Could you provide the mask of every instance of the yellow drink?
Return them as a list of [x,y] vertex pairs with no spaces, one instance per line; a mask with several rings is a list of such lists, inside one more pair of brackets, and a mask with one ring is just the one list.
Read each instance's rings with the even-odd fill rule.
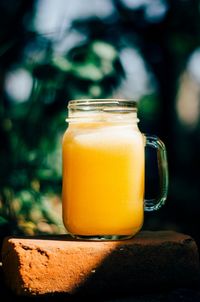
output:
[[63,220],[67,230],[72,234],[84,236],[107,235],[122,235],[130,236],[136,234],[143,224],[144,201],[144,143],[143,136],[139,131],[136,125],[120,123],[99,122],[101,123],[81,123],[70,125],[63,138],[63,212]]

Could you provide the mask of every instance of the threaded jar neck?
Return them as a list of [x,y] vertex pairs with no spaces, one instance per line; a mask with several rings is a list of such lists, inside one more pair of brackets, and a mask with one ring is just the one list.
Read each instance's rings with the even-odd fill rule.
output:
[[68,106],[68,118],[65,120],[70,123],[91,122],[103,122],[107,121],[112,122],[119,122],[126,123],[133,122],[138,123],[137,112],[137,107],[136,102],[132,100],[122,99],[81,99],[79,100],[73,100],[69,101]]

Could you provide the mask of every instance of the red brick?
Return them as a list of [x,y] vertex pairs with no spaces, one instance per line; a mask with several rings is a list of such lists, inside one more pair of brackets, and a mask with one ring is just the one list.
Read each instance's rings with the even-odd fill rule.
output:
[[119,241],[105,241],[101,242],[87,241],[77,241],[71,240],[66,236],[31,238],[5,238],[2,250],[3,268],[5,280],[9,288],[19,295],[41,295],[50,293],[87,294],[99,294],[107,292],[112,293],[135,292],[139,290],[168,288],[175,287],[195,286],[198,282],[199,274],[199,259],[197,247],[194,241],[190,236],[170,231],[163,231],[157,232],[143,231],[133,238],[129,240]]

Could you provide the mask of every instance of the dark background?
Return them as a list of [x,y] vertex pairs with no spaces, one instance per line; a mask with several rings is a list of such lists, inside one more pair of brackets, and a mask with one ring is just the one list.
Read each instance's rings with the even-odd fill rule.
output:
[[157,212],[146,214],[144,228],[153,230],[170,229],[188,233],[200,243],[200,180],[199,176],[200,162],[200,1],[196,0],[100,0],[72,0],[64,1],[43,0],[39,1],[11,0],[0,0],[0,190],[0,226],[1,238],[9,234],[29,234],[64,233],[61,215],[61,140],[66,127],[67,103],[70,99],[87,98],[125,97],[135,99],[138,103],[141,131],[157,135],[165,142],[168,152],[170,182],[168,199],[165,206]]

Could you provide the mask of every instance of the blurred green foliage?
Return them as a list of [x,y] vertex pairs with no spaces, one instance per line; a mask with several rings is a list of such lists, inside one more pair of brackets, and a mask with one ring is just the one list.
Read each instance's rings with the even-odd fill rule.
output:
[[[67,99],[83,97],[101,97],[109,94],[119,81],[119,75],[122,71],[116,49],[110,44],[99,39],[76,46],[69,51],[61,54],[54,51],[54,46],[47,36],[38,36],[36,32],[30,32],[22,20],[17,20],[19,31],[16,37],[16,29],[11,28],[11,35],[1,48],[1,67],[1,77],[6,78],[8,72],[18,70],[24,70],[30,74],[33,80],[30,96],[23,102],[18,102],[7,95],[4,85],[1,92],[0,114],[1,126],[0,132],[1,138],[0,161],[1,168],[0,173],[0,225],[8,225],[11,233],[25,233],[30,234],[52,232],[63,232],[59,197],[61,192],[61,139],[66,127],[65,121],[66,115]],[[10,8],[11,3],[4,2],[4,9],[10,9],[12,14],[4,17],[10,17],[6,22],[11,22],[14,14],[34,15],[33,3],[26,6],[23,0],[20,7]]]

